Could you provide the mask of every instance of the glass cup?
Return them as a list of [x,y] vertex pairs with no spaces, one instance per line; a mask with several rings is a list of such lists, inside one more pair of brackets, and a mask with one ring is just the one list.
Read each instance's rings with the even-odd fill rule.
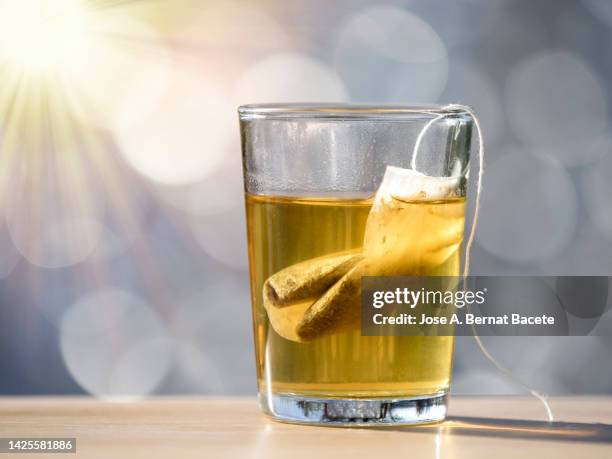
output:
[[[460,275],[466,192],[473,119],[466,106],[372,106],[301,104],[264,104],[239,107],[246,200],[248,243],[259,398],[262,411],[278,420],[301,423],[347,425],[399,425],[439,421],[445,418],[452,370],[453,336],[362,336],[360,326],[360,284],[362,275]],[[429,181],[447,177],[445,192],[438,196]],[[439,242],[449,237],[443,256],[436,250]]]

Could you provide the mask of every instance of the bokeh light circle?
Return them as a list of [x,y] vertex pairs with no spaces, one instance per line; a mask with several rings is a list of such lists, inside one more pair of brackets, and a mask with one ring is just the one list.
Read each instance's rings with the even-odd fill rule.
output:
[[477,233],[478,243],[495,256],[508,261],[522,263],[542,260],[553,255],[564,248],[570,241],[576,224],[578,203],[575,188],[565,168],[552,158],[547,156],[531,156],[510,150],[496,161],[489,165],[485,174],[480,222]]
[[23,215],[11,218],[11,235],[16,246],[27,260],[34,265],[45,268],[57,268],[75,265],[87,259],[95,250],[99,243],[103,228],[98,220],[87,217],[71,217],[59,219],[53,219],[44,224],[44,228],[36,234],[23,229],[30,223],[34,217]]
[[[608,383],[612,377],[612,368],[608,365],[593,365],[593,362],[607,361],[609,357],[609,340],[602,336],[566,336],[562,337],[532,337],[533,343],[527,348],[526,357],[517,359],[516,374],[520,377],[527,378],[536,387],[546,387],[548,391],[555,393],[568,393],[572,387],[584,387],[584,375],[589,374],[588,391],[595,393],[604,393],[610,385]],[[544,367],[547,371],[539,371]]]
[[580,176],[580,187],[585,205],[586,210],[593,224],[602,235],[612,241],[612,149],[610,149],[602,159],[588,168],[583,170]]
[[607,26],[612,27],[612,3],[608,0],[582,0],[582,2],[589,11],[590,11],[594,18],[604,22]]
[[122,156],[137,171],[152,181],[166,185],[186,185],[203,179],[221,164],[230,138],[236,134],[235,116],[229,109],[231,105],[222,92],[198,73],[187,70],[175,71],[170,89],[159,102],[156,110],[136,123],[131,123],[127,126],[118,126],[115,131]]
[[171,205],[192,215],[202,217],[230,211],[235,208],[237,204],[244,200],[242,169],[240,162],[240,146],[237,145],[231,162],[227,157],[225,162],[205,179],[185,186],[159,186],[155,188],[159,196]]
[[243,206],[235,206],[229,210],[214,214],[210,214],[204,217],[192,217],[191,222],[192,232],[197,242],[207,254],[222,264],[234,269],[247,270],[247,255],[246,226]]
[[464,49],[469,46],[477,45],[493,33],[506,16],[502,17],[504,0],[487,0],[485,5],[481,0],[456,0],[450,2],[446,0],[428,0],[424,2],[420,0],[404,0],[401,5],[414,14],[427,21],[437,31],[448,46],[458,49]]
[[20,254],[15,247],[7,230],[6,226],[0,224],[0,279],[3,279],[9,276],[15,268],[18,263],[20,258]]
[[165,329],[157,314],[141,299],[127,291],[115,289],[107,289],[91,293],[75,303],[62,317],[60,325],[60,345],[63,359],[73,378],[88,392],[99,397],[117,399],[137,397],[151,393],[163,379],[170,365],[172,356],[172,346]]
[[[582,276],[598,276],[604,273],[612,272],[612,253],[601,248],[610,245],[610,234],[604,234],[592,225],[588,218],[582,218],[577,226],[575,235],[566,249],[551,258],[539,261],[537,265],[537,273],[544,275],[575,276],[578,274]],[[519,269],[519,273],[525,271]]]
[[[452,63],[450,69],[452,76],[448,81],[441,99],[448,102],[468,105],[474,109],[479,117],[488,147],[498,142],[503,136],[505,124],[503,104],[496,87],[490,76],[477,66],[464,63]],[[496,150],[488,149],[488,153]]]
[[245,70],[235,83],[233,98],[240,104],[263,102],[331,101],[341,101],[347,98],[346,90],[342,81],[334,72],[322,62],[310,56],[293,52],[285,52],[271,55],[257,62]]
[[347,86],[352,100],[361,101],[406,102],[435,102],[444,90],[448,75],[448,58],[446,46],[433,28],[421,18],[403,9],[389,6],[369,7],[350,16],[340,25],[334,52],[335,67]]
[[593,70],[583,61],[576,56],[566,52],[545,52],[529,57],[518,64],[511,72],[507,80],[505,92],[505,100],[510,124],[521,141],[533,150],[544,151],[570,166],[581,165],[595,160],[603,154],[610,143],[607,131],[608,119],[606,96],[602,83]]
[[198,4],[197,10],[193,12],[191,24],[183,24],[182,30],[177,32],[178,40],[182,45],[195,47],[206,52],[213,51],[220,54],[210,65],[231,65],[236,58],[250,60],[270,51],[288,49],[291,45],[291,37],[282,27],[277,20],[260,7],[256,5],[234,0],[225,0],[221,2],[215,2],[204,4]]
[[132,124],[140,121],[158,108],[159,101],[167,91],[173,68],[173,62],[171,54],[159,35],[152,27],[127,15],[101,10],[88,13],[87,31],[88,45],[82,58],[70,62],[62,67],[59,74],[65,90],[61,93],[68,97],[68,102],[73,112],[82,123],[96,126],[103,129],[111,129],[119,125],[126,129]]
[[177,340],[174,345],[175,364],[182,377],[181,380],[181,389],[192,393],[207,394],[213,394],[217,395],[225,393],[226,386],[215,363],[211,360],[205,352],[196,345],[190,342]]
[[41,157],[36,161],[21,159],[13,164],[14,172],[9,183],[5,183],[3,200],[7,227],[12,241],[24,258],[34,265],[45,268],[58,268],[71,266],[86,260],[97,248],[103,231],[103,222],[106,211],[104,199],[95,193],[95,184],[84,168],[61,172],[55,175],[46,173],[46,168],[51,167],[55,160],[64,159],[68,168],[68,158],[84,154],[77,151],[69,151],[57,153],[50,152],[35,153]]
[[179,366],[192,384],[199,384],[202,390],[218,393],[243,393],[252,391],[254,380],[245,381],[242,377],[246,370],[254,370],[254,360],[251,352],[244,352],[252,347],[252,319],[250,310],[244,308],[250,301],[250,293],[245,274],[234,274],[226,271],[219,273],[208,273],[200,291],[193,291],[186,296],[177,300],[177,310],[171,325],[174,336],[184,344],[177,357]]

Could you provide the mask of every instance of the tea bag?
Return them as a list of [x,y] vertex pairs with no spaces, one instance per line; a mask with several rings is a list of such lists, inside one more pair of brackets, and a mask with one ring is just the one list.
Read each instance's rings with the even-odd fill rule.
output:
[[304,342],[332,332],[337,332],[354,328],[359,325],[360,315],[361,277],[364,273],[365,263],[361,262],[346,274],[306,310],[296,327],[296,335]]
[[[299,337],[305,341],[322,335],[359,325],[360,309],[360,284],[362,275],[381,276],[418,275],[432,272],[458,250],[463,239],[464,205],[462,201],[453,201],[460,178],[431,177],[412,170],[388,166],[367,219],[363,250],[364,259],[343,277],[306,311],[296,330]],[[450,200],[448,205],[430,204],[442,200]]]
[[[442,264],[458,250],[463,238],[465,205],[455,198],[460,181],[460,177],[434,177],[425,175],[414,170],[388,166],[368,217],[364,241],[364,255],[368,261],[367,275],[380,276],[418,275],[432,272],[432,268]],[[443,200],[449,204],[439,204]]]
[[441,200],[456,197],[456,190],[460,183],[460,177],[443,177],[429,176],[415,170],[391,166],[387,166],[383,179],[376,194],[372,210],[374,212],[381,212],[380,207],[395,198],[405,200]]
[[263,302],[271,324],[275,331],[281,336],[286,339],[299,342],[304,340],[297,334],[296,326],[302,319],[306,311],[314,303],[331,287],[337,285],[339,280],[362,260],[363,256],[360,249],[331,254],[304,261],[288,267],[276,273],[265,281],[263,291]]
[[[419,268],[428,270],[442,263],[459,248],[463,232],[463,207],[455,206],[442,211],[433,206],[426,206],[426,202],[452,198],[458,185],[458,178],[430,177],[412,170],[393,167],[388,167],[375,199],[366,224],[363,252],[340,253],[301,262],[271,276],[264,285],[264,304],[273,327],[278,334],[293,341],[307,341],[323,335],[357,327],[360,316],[360,284],[362,275],[401,275],[418,274]],[[303,299],[318,295],[309,302]]]
[[264,293],[264,306],[270,323],[275,332],[280,336],[285,339],[296,342],[302,342],[304,341],[297,333],[296,327],[306,312],[313,303],[312,299],[294,303],[289,307],[278,308],[272,305],[268,297]]
[[358,249],[324,256],[304,261],[288,267],[278,272],[267,279],[264,285],[264,297],[267,297],[268,304],[275,307],[284,307],[301,300],[318,297],[360,261],[363,257]]

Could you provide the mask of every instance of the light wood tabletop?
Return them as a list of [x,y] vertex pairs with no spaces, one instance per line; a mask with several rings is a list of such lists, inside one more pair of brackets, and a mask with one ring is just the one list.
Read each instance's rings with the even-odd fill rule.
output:
[[[382,458],[386,457],[425,458],[555,458],[612,458],[612,397],[563,397],[550,399],[557,421],[551,425],[546,421],[543,408],[536,400],[525,397],[456,397],[451,398],[449,419],[442,424],[405,428],[339,428],[292,425],[272,421],[260,414],[255,399],[157,398],[130,403],[104,402],[89,398],[0,398],[0,437],[73,437],[77,438],[76,455],[60,454],[52,457],[114,458],[195,458],[204,459],[221,457],[258,458]],[[46,455],[19,453],[0,456],[22,458],[40,458]]]

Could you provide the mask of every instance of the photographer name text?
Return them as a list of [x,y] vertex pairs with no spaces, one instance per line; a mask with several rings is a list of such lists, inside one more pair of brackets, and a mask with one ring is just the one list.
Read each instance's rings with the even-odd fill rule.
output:
[[555,319],[553,316],[543,315],[536,315],[506,314],[498,316],[481,316],[469,313],[465,314],[464,321],[457,314],[453,314],[449,317],[443,316],[434,316],[423,314],[419,316],[415,314],[405,313],[393,316],[386,316],[381,313],[373,314],[372,320],[375,325],[479,325],[555,325]]

